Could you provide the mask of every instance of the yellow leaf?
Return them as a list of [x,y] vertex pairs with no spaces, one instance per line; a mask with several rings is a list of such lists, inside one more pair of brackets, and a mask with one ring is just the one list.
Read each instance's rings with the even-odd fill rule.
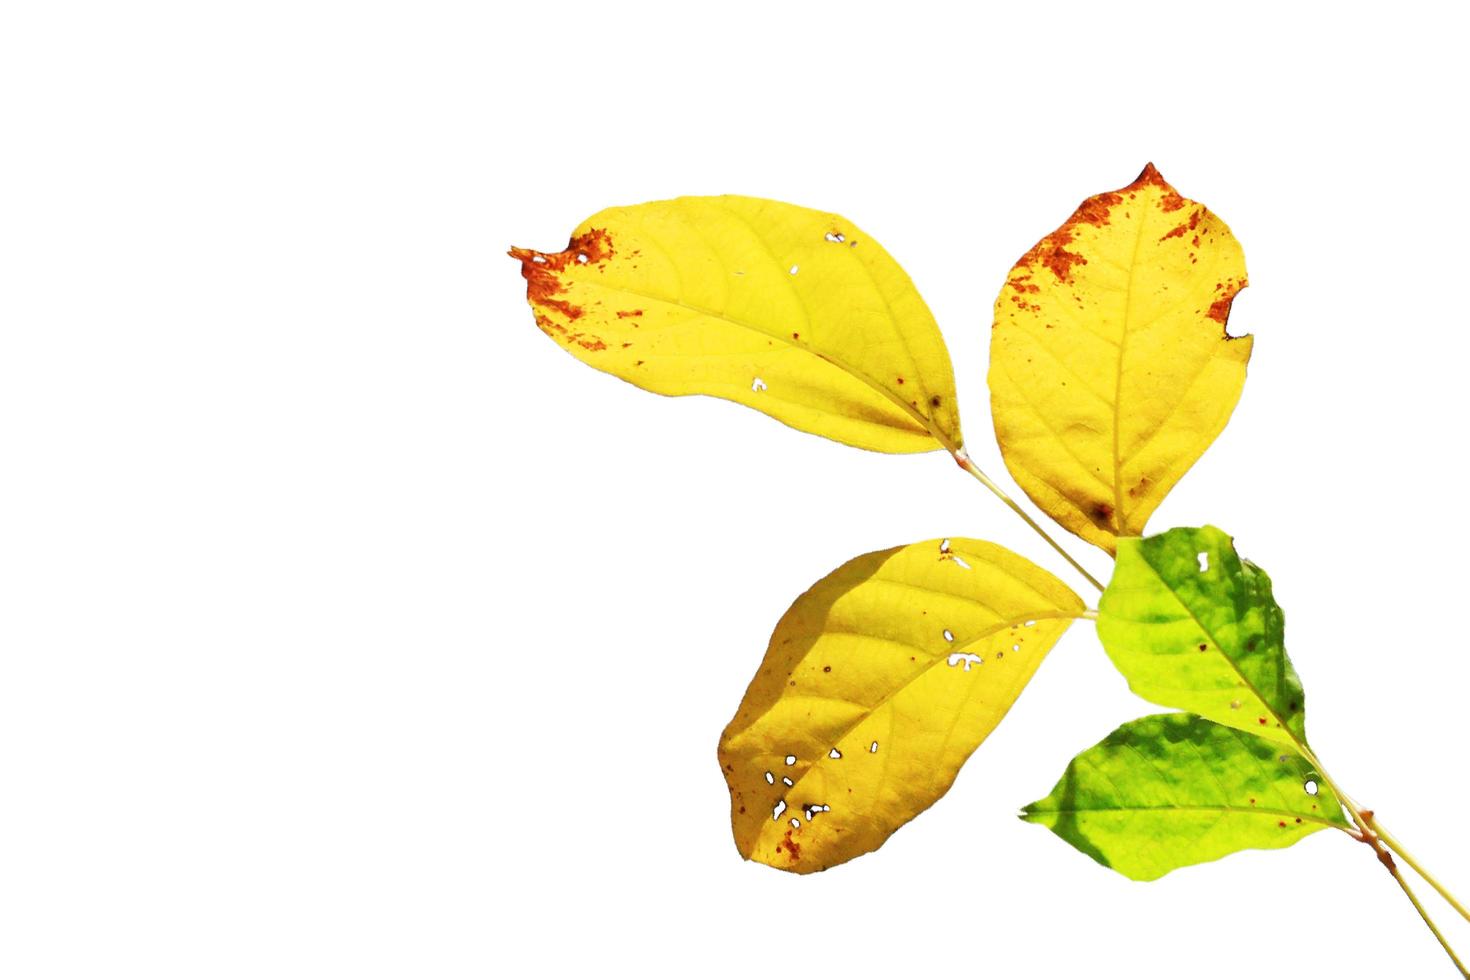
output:
[[830,573],[796,601],[776,627],[763,663],[720,741],[719,759],[730,790],[734,836],[743,857],[802,874],[822,870],[879,847],[896,829],[935,802],[949,788],[960,766],[1002,719],[1047,652],[1084,607],[1076,595],[1045,570],[995,544],[954,537],[862,555]]
[[1230,337],[1225,328],[1234,295],[1248,284],[1242,250],[1225,223],[1201,205],[1180,196],[1150,163],[1132,185],[1087,199],[1066,223],[1035,246],[1013,267],[996,303],[989,378],[996,432],[1008,469],[1034,502],[1069,530],[1112,553],[1116,537],[1142,535],[1147,517],[1225,426],[1241,392],[1253,339]]
[[879,244],[841,216],[763,199],[726,196],[683,198],[605,210],[579,225],[565,251],[550,254],[515,248],[510,254],[521,261],[529,300],[541,329],[582,361],[646,389],[666,395],[706,394],[746,404],[791,426],[861,448],[900,454],[958,447],[961,442],[951,364],[936,323],[907,275]]

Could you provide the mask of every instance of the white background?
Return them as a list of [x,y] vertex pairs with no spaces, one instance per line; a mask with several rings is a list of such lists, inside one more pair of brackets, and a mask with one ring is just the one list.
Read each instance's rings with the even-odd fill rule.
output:
[[[1466,462],[1464,30],[1419,7],[1064,4],[993,14],[976,5],[559,4],[7,4],[0,28],[0,305],[0,631],[0,971],[9,977],[1030,976],[1454,976],[1448,961],[1368,850],[1335,833],[1132,884],[1013,815],[1048,790],[1071,755],[1149,707],[1130,696],[1084,624],[1072,630],[946,797],[867,858],[803,879],[740,861],[714,747],[789,600],[840,562],[865,551],[945,534],[987,537],[1056,566],[1040,542],[941,455],[890,457],[843,448],[722,401],[658,398],[575,363],[534,327],[510,244],[558,250],[575,224],[602,207],[682,194],[749,193],[840,211],[878,238],[918,282],[950,341],[972,454],[1001,478],[983,387],[990,304],[1012,262],[1088,194],[1127,184],[1147,160],[1230,223],[1247,250],[1252,286],[1237,300],[1231,326],[1258,339],[1235,420],[1150,524],[1217,523],[1273,575],[1309,700],[1312,741],[1334,775],[1463,896],[1470,886],[1464,825]],[[1470,927],[1433,899],[1441,923],[1470,951]]]

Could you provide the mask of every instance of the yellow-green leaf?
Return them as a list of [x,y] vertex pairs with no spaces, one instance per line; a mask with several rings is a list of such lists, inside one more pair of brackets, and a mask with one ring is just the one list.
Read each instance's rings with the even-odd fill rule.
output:
[[996,302],[989,377],[995,429],[1008,469],[1032,500],[1067,529],[1112,553],[1116,537],[1140,535],[1150,514],[1225,426],[1241,393],[1253,340],[1225,332],[1232,299],[1248,283],[1242,250],[1225,223],[1199,203],[1181,197],[1150,164],[1129,187],[1088,198],[1062,226],[1043,239],[1014,266]]
[[1189,711],[1214,721],[1291,747],[1306,747],[1305,700],[1302,684],[1285,650],[1283,611],[1273,598],[1271,581],[1263,570],[1238,556],[1229,535],[1215,527],[1173,529],[1147,538],[1121,539],[1113,577],[1099,601],[1098,635],[1106,651],[1135,694],[1155,703]]
[[1323,828],[1348,828],[1337,799],[1308,760],[1267,740],[1188,714],[1150,715],[1119,727],[1101,742],[1075,757],[1049,796],[1024,808],[1022,818],[1046,826],[1093,859],[1135,880],[1153,880],[1176,868],[1213,860],[1246,848],[1279,849]]
[[798,599],[776,626],[763,663],[720,741],[719,759],[730,790],[734,837],[743,856],[787,871],[816,872],[872,850],[947,791],[961,765],[1002,719],[1047,652],[1085,605],[1054,576],[1005,549],[982,541],[956,538],[929,541],[861,556],[833,571]]
[[747,405],[791,426],[861,448],[894,453],[922,452],[961,445],[951,362],[936,323],[908,276],[877,242],[841,216],[748,196],[686,197],[603,211],[580,224],[564,252],[510,251],[522,264],[528,299],[540,328],[581,361],[651,391],[667,395],[710,394]]

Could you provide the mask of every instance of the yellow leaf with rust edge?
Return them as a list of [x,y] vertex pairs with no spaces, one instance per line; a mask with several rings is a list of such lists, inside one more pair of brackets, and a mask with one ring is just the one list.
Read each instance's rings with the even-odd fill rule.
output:
[[730,791],[734,837],[742,856],[780,869],[803,873],[819,871],[878,848],[896,830],[945,794],[963,763],[1003,718],[1043,658],[1085,605],[1065,584],[1027,560],[988,542],[956,538],[923,542],[857,557],[825,577],[795,602],[776,627],[763,662],[720,741],[719,760]]
[[648,390],[667,395],[711,394],[750,406],[796,428],[869,450],[904,453],[957,448],[961,442],[951,362],[933,317],[905,272],[874,240],[841,216],[768,200],[739,196],[689,197],[605,210],[581,223],[564,252],[546,253],[516,248],[510,254],[521,261],[530,305],[542,330],[580,360]]
[[1242,249],[1225,224],[1202,205],[1180,196],[1150,163],[1129,187],[1088,198],[1064,224],[1034,247],[1013,267],[996,303],[989,380],[996,433],[1008,469],[1033,501],[1068,530],[1112,553],[1116,537],[1142,535],[1147,518],[1226,425],[1243,386],[1253,339],[1231,337],[1225,330],[1233,296],[1248,283]]

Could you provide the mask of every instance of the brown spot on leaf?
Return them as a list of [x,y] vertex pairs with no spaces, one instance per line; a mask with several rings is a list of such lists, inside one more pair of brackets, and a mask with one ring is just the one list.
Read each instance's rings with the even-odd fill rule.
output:
[[[1217,284],[1217,290],[1222,293],[1221,297],[1212,303],[1206,315],[1223,326],[1227,324],[1233,300],[1240,290],[1248,285],[1247,279],[1243,277],[1238,281],[1227,280],[1223,283]],[[1224,335],[1228,339],[1236,339],[1226,331]]]
[[[1112,209],[1122,202],[1123,198],[1119,192],[1108,192],[1087,198],[1058,229],[1045,237],[1023,256],[1017,264],[1017,268],[1035,269],[1038,264],[1047,267],[1060,282],[1071,283],[1073,265],[1087,265],[1087,259],[1079,253],[1068,250],[1067,246],[1074,243],[1076,229],[1082,225],[1100,227],[1109,224]],[[1009,283],[1018,293],[1039,292],[1039,287],[1029,282],[1030,274],[1013,275]],[[1024,310],[1029,307],[1017,296],[1015,300]]]
[[1162,193],[1160,206],[1163,211],[1170,212],[1177,210],[1184,206],[1185,201],[1163,177],[1154,165],[1150,161],[1133,183],[1123,189],[1123,193],[1138,190],[1145,187],[1153,187],[1159,189]]
[[1111,209],[1122,202],[1122,196],[1115,192],[1107,192],[1086,199],[1074,213],[1071,220],[1072,224],[1087,224],[1099,227],[1109,224]]
[[[1182,237],[1187,233],[1194,231],[1198,225],[1203,213],[1203,208],[1196,207],[1188,221],[1177,226],[1159,238],[1160,242],[1176,237]],[[1198,248],[1198,236],[1194,236],[1193,244]]]
[[1071,222],[1044,238],[1021,258],[1018,264],[1032,269],[1038,264],[1045,266],[1061,282],[1068,283],[1072,282],[1072,266],[1079,264],[1087,264],[1086,258],[1079,253],[1067,251],[1066,246],[1073,242],[1071,231]]
[[623,311],[618,311],[616,315],[619,319],[634,317],[641,317],[644,312],[642,309],[633,309],[635,310]]
[[800,845],[795,842],[792,838],[792,831],[788,829],[785,833],[784,840],[776,845],[776,850],[779,851],[784,847],[788,853],[790,860],[794,862],[800,858]]
[[[1133,183],[1118,191],[1099,194],[1086,199],[1063,225],[1036,244],[1017,264],[1017,269],[1034,270],[1044,265],[1061,283],[1072,283],[1074,266],[1087,264],[1087,258],[1079,252],[1068,249],[1075,243],[1077,229],[1081,226],[1103,227],[1110,224],[1112,211],[1126,200],[1133,200],[1141,189],[1151,187],[1161,191],[1160,208],[1168,213],[1182,208],[1186,202],[1162,177],[1151,162]],[[1165,237],[1181,236],[1195,227],[1203,209],[1199,209],[1193,218]],[[1017,293],[1034,291],[1036,287],[1020,285],[1030,276],[1013,276],[1010,283]],[[1023,309],[1029,308],[1018,296],[1012,299]],[[1124,215],[1131,218],[1131,210]]]
[[1149,162],[1131,184],[1122,189],[1122,193],[1134,192],[1145,187],[1169,187],[1169,186],[1153,163]]
[[[511,248],[508,254],[521,261],[523,277],[527,280],[527,299],[532,305],[541,309],[556,311],[570,321],[580,318],[585,312],[582,308],[558,297],[567,291],[560,275],[571,265],[601,266],[614,254],[610,237],[604,229],[591,229],[587,232],[570,239],[566,250],[558,253],[544,253],[522,248]],[[601,341],[594,338],[586,342],[578,341],[583,346],[594,350],[603,348]]]

